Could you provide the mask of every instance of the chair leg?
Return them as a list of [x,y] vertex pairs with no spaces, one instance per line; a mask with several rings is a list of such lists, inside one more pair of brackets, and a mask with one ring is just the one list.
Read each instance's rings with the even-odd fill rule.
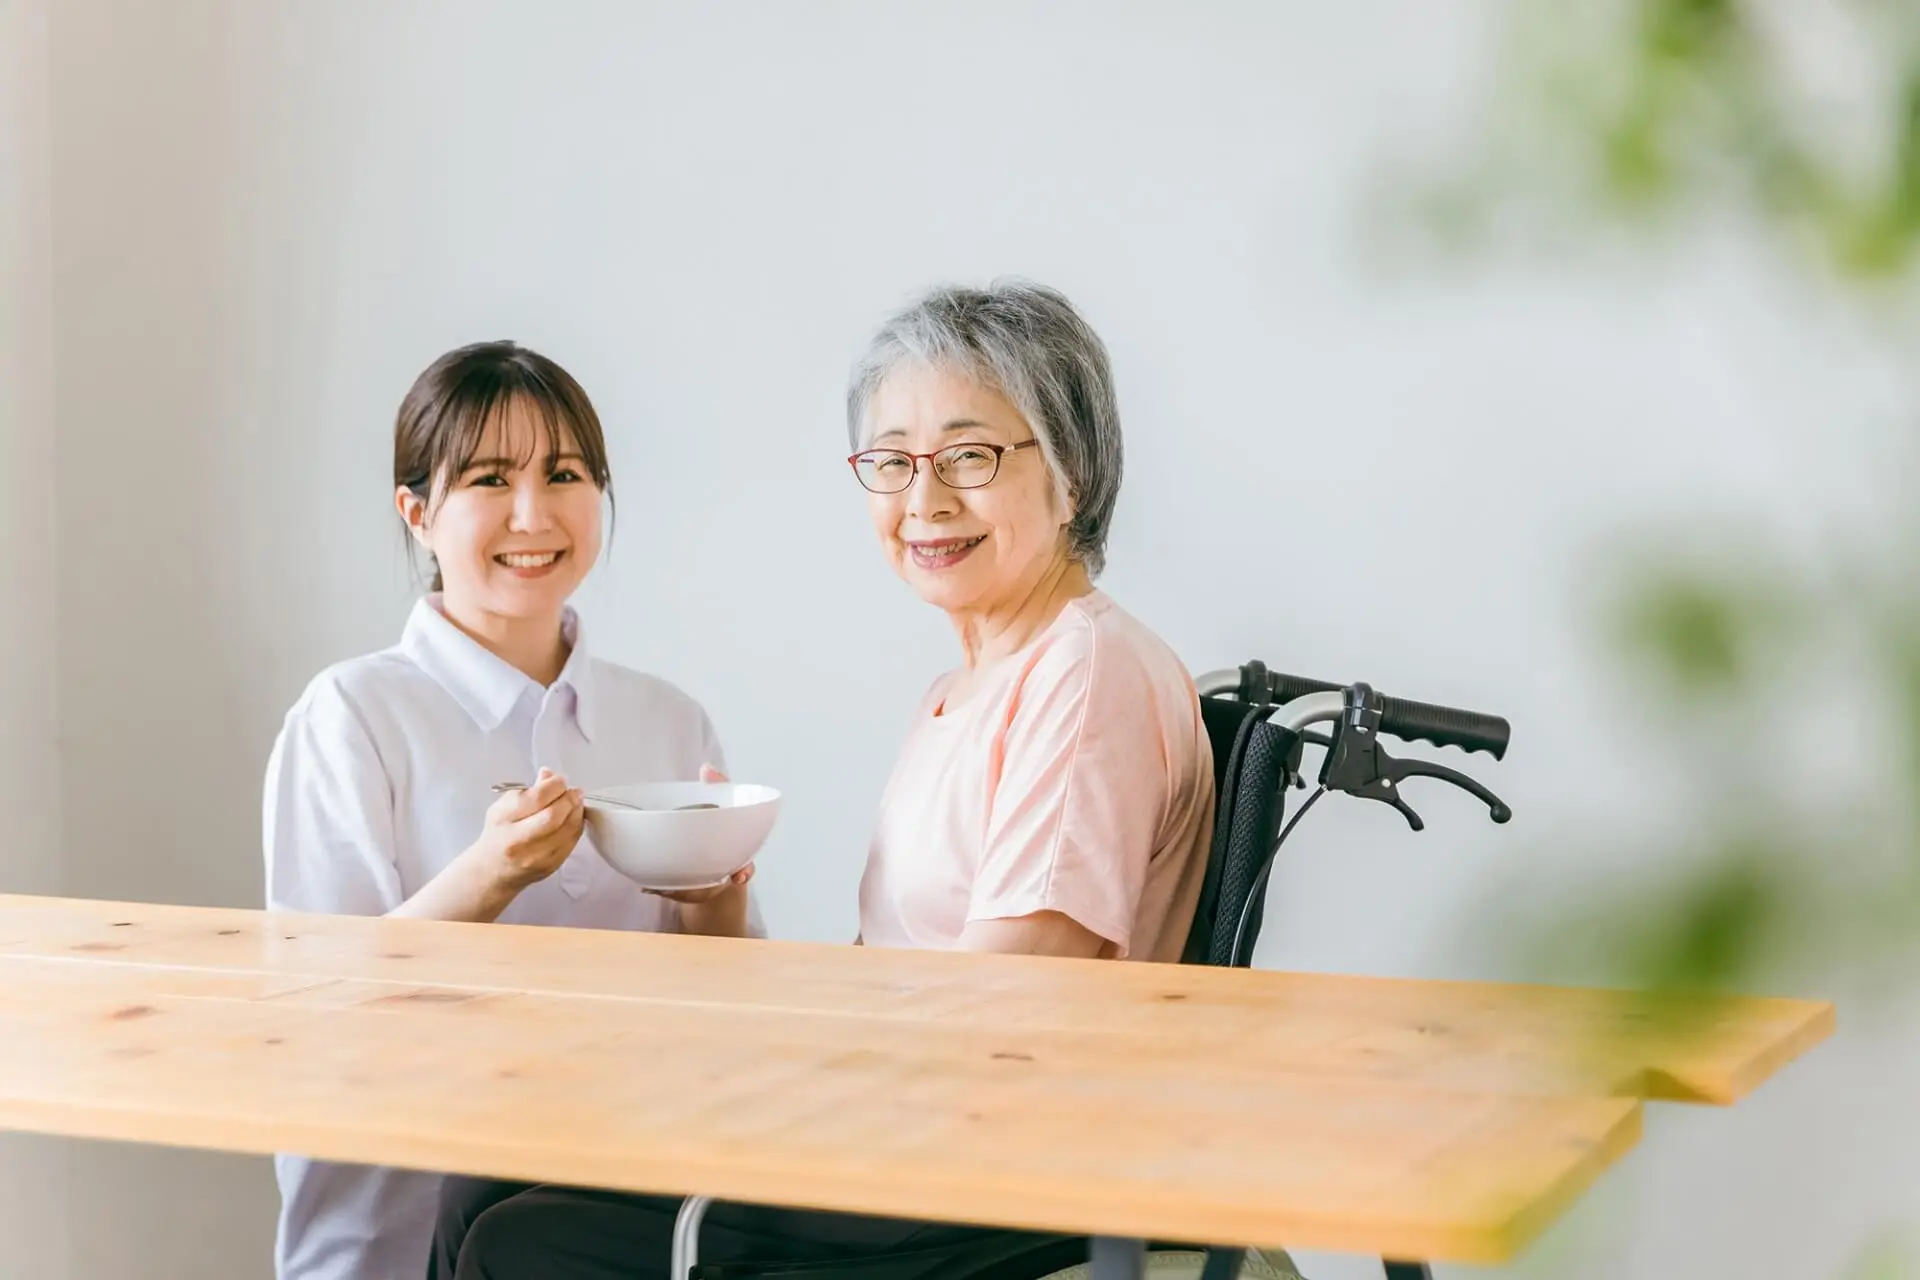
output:
[[698,1253],[699,1232],[705,1215],[712,1202],[709,1197],[693,1196],[684,1200],[676,1217],[671,1249],[671,1280],[687,1280],[699,1260]]
[[1424,1262],[1403,1262],[1383,1260],[1386,1280],[1432,1280],[1432,1273],[1429,1265]]

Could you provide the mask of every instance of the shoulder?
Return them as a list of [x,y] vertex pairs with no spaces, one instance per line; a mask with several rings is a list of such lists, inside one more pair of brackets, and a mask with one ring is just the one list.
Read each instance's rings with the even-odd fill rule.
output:
[[1101,700],[1147,697],[1162,691],[1193,692],[1192,680],[1178,657],[1160,637],[1103,593],[1098,592],[1070,603],[1036,647],[1022,676],[1022,687],[1032,692],[1043,686],[1055,686]]
[[384,709],[390,709],[431,683],[431,679],[399,649],[389,649],[340,661],[323,669],[308,682],[285,715],[285,729],[306,729],[323,735],[351,730],[370,735],[372,720]]
[[942,672],[934,677],[921,696],[913,712],[916,722],[932,716],[950,694],[961,674],[960,670],[954,669]]
[[420,705],[432,680],[402,653],[394,650],[360,656],[330,665],[311,678],[285,714],[268,757],[267,786],[270,798],[283,788],[325,788],[346,779],[401,776],[406,770],[411,733],[406,707]]

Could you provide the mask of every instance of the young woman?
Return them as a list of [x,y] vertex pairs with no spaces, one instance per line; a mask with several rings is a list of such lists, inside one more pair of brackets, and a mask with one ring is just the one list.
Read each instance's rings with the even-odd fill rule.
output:
[[[583,834],[583,790],[626,782],[718,776],[724,757],[701,705],[666,682],[591,656],[569,599],[597,560],[611,481],[601,424],[585,392],[554,362],[506,341],[467,346],[439,358],[418,379],[399,408],[394,437],[395,504],[408,532],[435,562],[433,591],[416,604],[397,646],[334,665],[314,679],[288,714],[267,765],[264,802],[266,899],[269,909],[733,935],[762,933],[747,887],[750,866],[721,888],[676,895],[650,895],[604,863]],[[275,1158],[282,1200],[275,1252],[279,1280],[417,1276],[426,1271],[441,1178],[434,1174],[333,1164],[285,1155]],[[496,797],[491,786],[521,780],[528,787]]]

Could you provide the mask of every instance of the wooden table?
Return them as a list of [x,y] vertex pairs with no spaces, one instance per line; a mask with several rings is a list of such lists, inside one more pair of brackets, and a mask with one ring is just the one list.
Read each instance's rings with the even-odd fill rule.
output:
[[1380,979],[189,908],[0,896],[0,1126],[93,1138],[324,1158],[491,1176],[1116,1237],[1321,1249],[1481,1263],[1509,1260],[1638,1139],[1644,1099],[1731,1104],[1832,1031],[1831,1004],[1767,999],[1646,1000],[1604,991]]

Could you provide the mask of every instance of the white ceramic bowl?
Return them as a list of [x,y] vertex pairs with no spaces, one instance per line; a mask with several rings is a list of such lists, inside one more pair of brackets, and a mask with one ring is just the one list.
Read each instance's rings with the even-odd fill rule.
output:
[[[716,886],[753,860],[769,834],[779,811],[780,793],[772,787],[724,782],[662,782],[593,788],[592,794],[643,806],[644,811],[587,801],[586,826],[594,847],[610,865],[645,888],[674,891]],[[713,809],[677,810],[677,806],[705,803],[721,806]]]

